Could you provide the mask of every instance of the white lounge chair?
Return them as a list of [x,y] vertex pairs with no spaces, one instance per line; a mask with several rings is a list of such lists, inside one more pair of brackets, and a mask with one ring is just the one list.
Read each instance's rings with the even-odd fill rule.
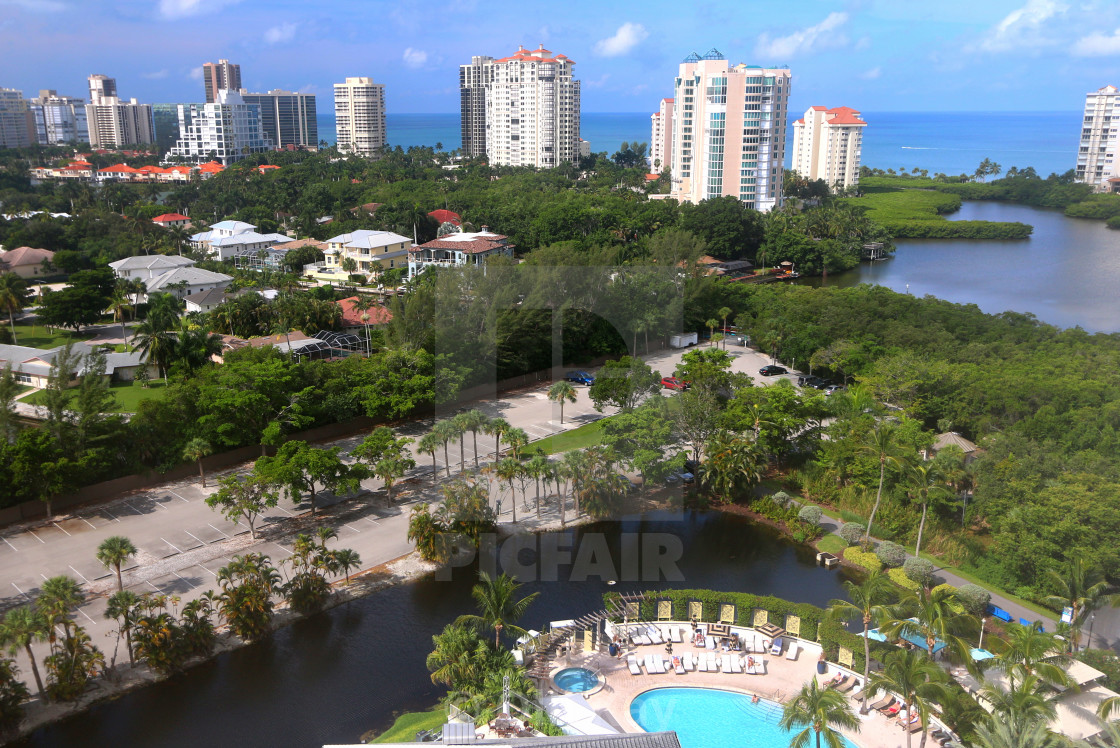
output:
[[718,666],[717,657],[714,652],[708,652],[707,655],[709,670],[711,672],[718,672]]
[[709,672],[707,657],[703,654],[699,654],[697,658],[698,666],[698,670],[701,672]]
[[761,658],[756,659],[755,668],[755,674],[760,675],[767,675],[766,661]]
[[787,649],[786,658],[788,660],[796,660],[799,652],[799,645],[795,642],[791,641]]
[[743,673],[742,664],[743,660],[739,655],[735,655],[731,657],[731,673]]
[[709,635],[710,636],[706,636],[706,649],[711,650],[715,650],[717,646],[716,641],[714,637]]
[[731,662],[732,658],[729,654],[725,654],[721,656],[721,668],[722,672],[727,673],[732,673],[732,667]]
[[670,640],[674,643],[682,643],[682,635],[679,626],[673,626],[669,628]]
[[652,643],[650,639],[647,635],[643,634],[636,634],[632,637],[636,645],[649,645]]
[[783,641],[781,637],[779,637],[774,639],[770,648],[770,654],[773,656],[780,656],[782,653],[783,645]]
[[681,656],[681,660],[684,667],[686,671],[691,672],[695,670],[695,664],[692,657],[691,653],[686,652]]
[[745,658],[743,667],[746,674],[752,675],[757,674],[756,665],[755,661],[753,657],[749,658]]
[[632,675],[641,675],[642,673],[641,667],[635,655],[632,654],[627,657],[627,663],[629,670]]
[[681,675],[685,674],[686,670],[684,666],[682,657],[677,656],[674,657],[675,663],[674,669],[676,674]]
[[664,642],[660,629],[654,626],[652,626],[647,629],[649,638],[652,644],[663,644]]

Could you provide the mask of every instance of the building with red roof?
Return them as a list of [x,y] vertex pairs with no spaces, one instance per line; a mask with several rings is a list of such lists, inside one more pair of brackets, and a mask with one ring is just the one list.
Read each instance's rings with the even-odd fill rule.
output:
[[189,217],[176,213],[167,213],[153,218],[151,222],[166,228],[175,226],[188,228],[192,225]]
[[860,111],[844,106],[830,109],[822,106],[812,106],[806,112],[804,117],[795,121],[794,128],[792,169],[810,180],[822,179],[831,187],[837,185],[848,187],[858,184],[862,145],[862,130],[867,124],[860,116]]
[[478,232],[461,232],[449,234],[424,244],[413,247],[409,252],[409,276],[414,277],[423,272],[429,267],[460,267],[484,264],[488,258],[500,255],[513,257],[515,246],[508,241],[506,236],[492,233],[486,225]]
[[[357,309],[356,305],[360,300],[358,295],[340,300],[336,302],[342,310],[341,325],[344,331],[352,332],[357,329],[363,329],[367,326],[376,327],[387,325],[393,318],[391,311],[386,307],[380,304],[374,303],[367,309]],[[368,319],[362,320],[363,315]]]
[[461,227],[462,223],[460,215],[452,211],[444,209],[438,209],[427,214],[441,224],[450,223],[457,227]]

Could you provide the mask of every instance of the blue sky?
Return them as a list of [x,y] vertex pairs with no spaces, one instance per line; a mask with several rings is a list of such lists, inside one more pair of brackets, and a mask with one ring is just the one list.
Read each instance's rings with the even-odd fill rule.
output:
[[719,48],[732,62],[791,66],[794,76],[792,111],[814,104],[846,105],[867,111],[1080,110],[1085,92],[1120,81],[1120,0],[826,0],[706,2],[568,0],[564,2],[367,0],[0,0],[0,86],[21,88],[28,97],[45,87],[70,95],[87,95],[85,77],[95,72],[117,77],[121,95],[147,102],[188,102],[202,99],[201,63],[226,58],[241,64],[244,85],[254,91],[284,88],[318,93],[320,112],[330,110],[331,83],[360,74],[385,83],[390,112],[458,112],[457,67],[479,53],[500,56],[539,44],[575,59],[586,112],[653,111],[660,97],[669,95],[679,61],[690,52]]

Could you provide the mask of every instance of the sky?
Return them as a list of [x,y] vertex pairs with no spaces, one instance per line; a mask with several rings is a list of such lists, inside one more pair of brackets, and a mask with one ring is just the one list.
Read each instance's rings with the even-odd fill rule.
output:
[[584,112],[651,112],[671,91],[678,64],[687,54],[716,48],[732,62],[792,68],[792,112],[816,104],[849,106],[866,111],[1080,111],[1086,92],[1120,81],[1120,0],[838,0],[665,2],[661,0],[567,0],[563,3],[501,0],[317,0],[0,0],[0,87],[22,89],[28,98],[49,87],[64,95],[89,97],[85,77],[94,72],[117,78],[120,96],[148,103],[202,100],[201,63],[225,58],[241,65],[243,85],[255,92],[279,88],[317,93],[319,112],[329,112],[333,84],[349,76],[369,76],[386,85],[387,111],[401,113],[458,112],[458,66],[477,54],[499,57],[541,44],[576,61]]

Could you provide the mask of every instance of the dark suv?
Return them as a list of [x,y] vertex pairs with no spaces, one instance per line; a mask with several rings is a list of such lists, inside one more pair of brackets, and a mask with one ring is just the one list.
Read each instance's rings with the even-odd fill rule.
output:
[[593,384],[595,380],[594,377],[585,371],[581,370],[569,371],[564,377],[564,380],[572,383],[585,385],[589,386]]
[[813,375],[798,376],[797,385],[805,387],[820,388],[830,383],[826,380]]

